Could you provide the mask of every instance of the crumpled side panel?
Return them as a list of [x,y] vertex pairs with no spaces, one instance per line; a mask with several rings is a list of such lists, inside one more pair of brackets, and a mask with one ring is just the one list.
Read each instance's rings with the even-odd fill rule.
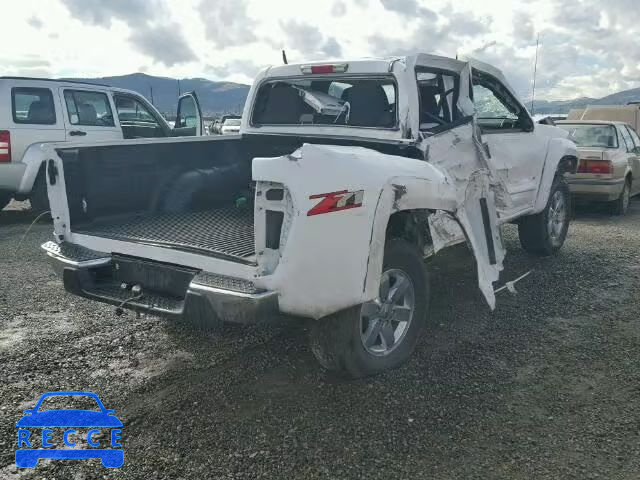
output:
[[493,284],[497,280],[502,269],[505,250],[502,244],[497,220],[496,199],[502,204],[508,204],[508,195],[500,179],[494,171],[482,147],[477,141],[474,134],[474,124],[470,123],[429,138],[425,141],[429,162],[441,169],[454,187],[457,204],[455,210],[450,212],[458,221],[446,220],[448,213],[438,212],[430,218],[431,232],[435,251],[455,243],[462,230],[473,251],[477,262],[479,286],[491,308],[495,308],[495,298]]

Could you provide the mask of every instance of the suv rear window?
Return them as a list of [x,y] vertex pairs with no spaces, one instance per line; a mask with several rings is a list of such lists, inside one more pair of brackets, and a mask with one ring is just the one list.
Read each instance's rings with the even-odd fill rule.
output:
[[12,112],[14,122],[20,124],[32,124],[51,125],[56,123],[56,118],[53,97],[51,90],[44,88],[16,87],[12,89]]
[[374,78],[367,79],[331,76],[331,77],[300,78],[267,82],[261,86],[257,94],[251,123],[256,126],[265,125],[327,125],[382,128],[393,128],[397,125],[396,102],[397,95],[395,82],[390,78]]
[[115,125],[112,112],[107,95],[101,92],[70,90],[64,90],[64,96],[70,123],[76,125],[113,127]]

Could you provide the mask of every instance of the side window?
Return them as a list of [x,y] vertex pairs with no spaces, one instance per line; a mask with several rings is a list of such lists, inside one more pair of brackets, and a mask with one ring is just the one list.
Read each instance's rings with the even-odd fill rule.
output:
[[473,97],[479,125],[484,132],[497,132],[505,130],[517,130],[530,131],[534,128],[532,121],[524,108],[498,80],[486,74],[474,70],[473,79]]
[[73,125],[115,127],[113,116],[107,95],[101,92],[73,90],[64,90],[64,97],[68,113],[70,123]]
[[634,150],[636,153],[640,153],[640,138],[636,132],[636,131],[631,128],[627,126],[628,127],[626,127],[633,141],[634,145]]
[[419,68],[416,72],[420,105],[420,130],[437,131],[446,129],[446,125],[454,122],[462,117],[457,108],[457,104],[459,93],[459,78],[446,72],[430,71]]
[[132,96],[115,94],[114,97],[118,118],[123,131],[123,135],[125,139],[132,138],[146,138],[165,137],[164,131],[156,118],[140,100]]
[[514,109],[508,107],[498,99],[494,93],[488,87],[473,84],[473,88],[474,101],[479,120],[480,119],[500,119],[517,120],[518,116],[514,110]]
[[51,89],[41,88],[16,87],[12,89],[12,112],[14,122],[20,124],[29,124],[52,125],[56,123],[56,117],[53,96]]
[[619,128],[622,137],[626,146],[626,150],[629,152],[633,151],[634,147],[633,141],[626,127],[624,125]]
[[197,108],[195,101],[192,96],[187,96],[182,98],[179,104],[180,107],[176,118],[175,124],[175,128],[196,127],[198,123],[198,119]]

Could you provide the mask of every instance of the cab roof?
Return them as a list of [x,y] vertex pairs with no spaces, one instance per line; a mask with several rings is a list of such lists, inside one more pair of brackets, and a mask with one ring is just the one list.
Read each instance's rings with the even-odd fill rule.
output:
[[398,62],[408,65],[423,66],[455,71],[460,72],[468,62],[476,69],[491,75],[505,83],[506,79],[502,71],[490,65],[472,58],[466,58],[460,59],[424,53],[417,53],[412,55],[400,56],[377,57],[354,59],[334,59],[286,64],[268,67],[265,76],[270,77],[279,77],[298,76],[302,75],[302,66],[349,64],[346,74],[353,73],[391,73],[394,64]]
[[25,83],[28,84],[46,83],[56,84],[61,87],[78,87],[80,86],[90,88],[107,89],[116,92],[126,93],[141,96],[140,94],[134,91],[122,88],[116,87],[101,83],[86,82],[74,80],[29,77],[13,76],[0,76],[0,82],[4,81]]

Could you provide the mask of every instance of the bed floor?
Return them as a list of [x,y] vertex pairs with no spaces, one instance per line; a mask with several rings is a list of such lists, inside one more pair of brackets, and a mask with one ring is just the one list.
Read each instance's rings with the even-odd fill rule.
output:
[[229,207],[200,212],[129,217],[97,222],[74,229],[75,233],[102,237],[117,240],[140,243],[153,244],[191,251],[195,250],[207,254],[246,260],[255,255],[254,236],[253,208],[249,206]]

